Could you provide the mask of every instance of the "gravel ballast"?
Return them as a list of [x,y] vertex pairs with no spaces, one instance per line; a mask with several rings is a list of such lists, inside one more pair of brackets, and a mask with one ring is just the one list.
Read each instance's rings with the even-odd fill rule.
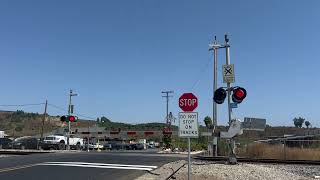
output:
[[[315,177],[320,175],[320,166],[314,165],[294,165],[290,164],[286,165],[282,164],[263,164],[243,163],[239,163],[236,165],[227,165],[220,162],[213,162],[194,160],[192,166],[192,178],[190,179],[197,180],[239,180],[297,180],[314,179]],[[139,180],[166,179],[172,172],[182,166],[187,161],[180,161],[167,164],[151,172],[157,174],[152,174],[148,173],[136,179]],[[187,165],[183,166],[174,176],[178,180],[187,180]]]

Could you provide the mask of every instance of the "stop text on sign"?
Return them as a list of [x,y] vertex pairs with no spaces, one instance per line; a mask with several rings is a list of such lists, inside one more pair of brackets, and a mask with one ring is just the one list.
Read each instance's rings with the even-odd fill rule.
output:
[[196,112],[180,112],[179,115],[179,137],[186,138],[190,137],[197,138],[199,134],[198,127],[198,113]]
[[198,100],[196,96],[192,93],[184,93],[184,94],[180,96],[179,101],[179,107],[185,112],[191,112],[195,109],[197,108],[198,104]]
[[196,105],[197,101],[197,99],[180,99],[179,106],[192,106]]

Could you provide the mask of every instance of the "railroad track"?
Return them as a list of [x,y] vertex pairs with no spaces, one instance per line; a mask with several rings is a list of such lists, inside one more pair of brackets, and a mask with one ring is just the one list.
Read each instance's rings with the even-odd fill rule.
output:
[[[320,165],[320,161],[310,160],[290,160],[272,159],[258,159],[246,158],[238,157],[237,160],[239,162],[243,162],[260,163],[266,163],[283,164],[298,164],[315,165]],[[198,156],[194,156],[193,159],[203,160],[208,161],[227,161],[228,159],[228,157],[216,157]]]

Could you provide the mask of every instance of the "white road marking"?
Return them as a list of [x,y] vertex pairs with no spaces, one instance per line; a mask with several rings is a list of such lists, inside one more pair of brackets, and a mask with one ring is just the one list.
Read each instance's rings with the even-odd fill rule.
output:
[[124,169],[139,170],[143,170],[150,171],[157,168],[157,166],[153,166],[137,165],[116,164],[112,164],[96,163],[77,162],[76,162],[45,162],[38,165],[55,166],[63,166],[80,167],[97,168],[101,168]]
[[84,165],[82,164],[89,165],[95,165],[110,166],[116,166],[131,167],[138,167],[151,168],[155,168],[153,169],[157,168],[157,166],[153,166],[141,165],[135,165],[119,164],[112,164],[100,163],[96,163],[80,162],[43,162],[45,163],[49,163],[60,164],[58,163],[65,164],[80,164]]

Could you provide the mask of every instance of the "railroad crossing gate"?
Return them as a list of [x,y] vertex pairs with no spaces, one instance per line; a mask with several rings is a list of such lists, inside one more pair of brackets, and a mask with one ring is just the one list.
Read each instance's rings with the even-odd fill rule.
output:
[[184,138],[198,138],[199,134],[198,127],[198,113],[196,112],[180,112],[179,115],[179,137]]
[[234,83],[235,81],[234,65],[232,64],[228,65],[223,65],[223,82],[226,83]]

